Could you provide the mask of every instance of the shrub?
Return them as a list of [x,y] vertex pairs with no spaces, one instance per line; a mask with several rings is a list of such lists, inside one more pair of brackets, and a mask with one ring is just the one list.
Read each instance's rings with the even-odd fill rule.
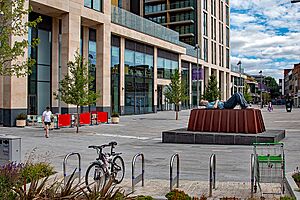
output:
[[23,171],[22,169],[21,177],[26,180],[26,183],[28,183],[32,181],[33,180],[37,180],[41,178],[48,177],[51,175],[53,175],[55,173],[54,169],[55,168],[48,163],[44,162],[40,162],[38,163],[29,163],[25,165]]
[[10,163],[5,165],[0,168],[0,199],[6,199],[8,200],[15,199],[16,195],[15,194],[12,190],[12,188],[17,187],[17,186],[22,184],[21,179],[21,171],[23,168],[23,164]]
[[119,113],[115,112],[113,112],[111,116],[112,117],[119,117]]
[[25,113],[21,113],[17,115],[16,120],[26,120],[27,119],[27,115]]
[[169,200],[192,200],[192,199],[189,195],[182,191],[176,190],[177,189],[170,191],[172,192],[167,193],[165,197]]

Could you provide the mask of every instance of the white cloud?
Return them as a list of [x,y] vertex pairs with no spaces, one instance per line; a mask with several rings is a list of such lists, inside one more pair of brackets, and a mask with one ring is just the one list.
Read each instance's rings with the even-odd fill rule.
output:
[[241,59],[246,72],[256,74],[262,69],[269,75],[273,75],[278,78],[283,76],[282,69],[287,68],[292,68],[294,64],[300,62],[300,4],[291,4],[289,0],[231,0],[231,27],[231,63],[235,65]]

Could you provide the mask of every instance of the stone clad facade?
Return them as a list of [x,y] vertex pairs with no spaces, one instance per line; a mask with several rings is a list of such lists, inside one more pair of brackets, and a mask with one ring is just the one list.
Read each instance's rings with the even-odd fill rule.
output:
[[[190,100],[183,103],[183,108],[190,108],[196,105],[193,101],[194,82],[192,74],[197,62],[193,47],[179,41],[178,33],[134,14],[114,6],[110,0],[63,0],[31,0],[27,2],[34,9],[27,18],[32,19],[38,16],[42,16],[43,20],[36,29],[29,30],[27,38],[39,37],[41,42],[37,48],[28,50],[28,55],[36,59],[37,63],[32,74],[24,78],[8,77],[0,77],[0,124],[7,126],[14,126],[16,115],[23,112],[34,115],[41,115],[45,106],[51,106],[53,113],[74,113],[76,108],[72,105],[68,105],[56,99],[53,94],[59,88],[59,82],[68,71],[67,66],[68,61],[74,59],[74,55],[77,50],[90,64],[89,71],[95,78],[94,89],[100,91],[101,95],[96,104],[82,108],[82,111],[90,111],[94,110],[112,112],[118,112],[122,115],[152,113],[161,110],[174,109],[168,103],[163,94],[164,87],[169,84],[172,73],[177,69],[183,74],[189,89]],[[222,98],[226,99],[230,94],[230,81],[231,71],[224,65],[212,64],[210,60],[198,59],[199,65],[204,69],[203,78],[200,82],[202,95],[204,88],[204,83],[207,83],[209,75],[213,74],[217,75],[222,94]],[[208,44],[208,59],[212,51]]]

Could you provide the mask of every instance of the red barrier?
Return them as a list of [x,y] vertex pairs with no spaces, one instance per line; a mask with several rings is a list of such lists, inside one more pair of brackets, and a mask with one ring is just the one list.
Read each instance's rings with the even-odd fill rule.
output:
[[97,122],[100,123],[107,123],[108,121],[108,113],[106,112],[97,112]]
[[69,114],[59,114],[58,117],[58,127],[70,127],[71,125],[71,115]]
[[91,114],[88,112],[84,112],[86,113],[81,113],[80,116],[80,125],[90,125],[91,123]]

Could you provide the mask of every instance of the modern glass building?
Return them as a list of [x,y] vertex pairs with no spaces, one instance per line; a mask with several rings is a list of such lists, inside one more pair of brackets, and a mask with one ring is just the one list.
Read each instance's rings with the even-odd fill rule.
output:
[[[211,39],[210,28],[207,28],[207,37],[195,27],[195,32],[201,39],[201,45],[207,48],[202,48],[197,57],[197,52],[194,47],[183,42],[181,34],[167,27],[174,28],[176,19],[185,20],[195,20],[190,24],[202,23],[204,15],[200,17],[193,14],[196,6],[203,5],[192,1],[178,1],[174,4],[166,5],[165,9],[171,9],[166,14],[166,27],[139,15],[147,13],[147,18],[154,16],[150,12],[150,6],[155,5],[149,0],[135,5],[129,0],[86,0],[82,1],[68,0],[63,1],[49,0],[47,2],[39,0],[31,0],[26,3],[33,8],[27,19],[32,20],[41,15],[43,21],[35,28],[30,28],[26,37],[29,41],[35,38],[40,38],[40,44],[35,48],[29,48],[24,57],[24,61],[28,56],[37,60],[29,76],[20,78],[14,77],[0,77],[0,124],[7,126],[14,126],[16,115],[23,112],[33,115],[41,115],[46,106],[51,106],[53,113],[75,113],[76,109],[74,105],[69,105],[55,98],[53,94],[60,87],[59,82],[68,71],[67,62],[74,59],[75,52],[79,52],[89,63],[89,72],[94,77],[93,90],[100,91],[101,96],[94,105],[83,107],[81,111],[105,111],[109,113],[117,112],[123,115],[135,115],[173,109],[164,95],[165,86],[170,83],[170,79],[175,70],[181,72],[182,81],[186,83],[187,93],[190,97],[188,101],[182,102],[182,109],[188,109],[197,105],[197,81],[199,81],[200,92],[203,93],[205,84],[212,73],[218,77],[223,99],[230,95],[230,80],[231,72],[226,66],[226,55],[217,60],[218,44],[227,52],[226,40],[224,35],[224,43]],[[210,23],[210,0],[207,4],[207,23]],[[187,6],[188,10],[177,6],[187,4],[194,6],[194,11]],[[224,9],[229,5],[227,1],[220,0]],[[224,20],[223,26],[229,28]],[[214,58],[217,64],[211,64]],[[164,12],[162,6],[159,12]],[[206,53],[206,60],[202,57]],[[215,18],[220,21],[217,14]]]

